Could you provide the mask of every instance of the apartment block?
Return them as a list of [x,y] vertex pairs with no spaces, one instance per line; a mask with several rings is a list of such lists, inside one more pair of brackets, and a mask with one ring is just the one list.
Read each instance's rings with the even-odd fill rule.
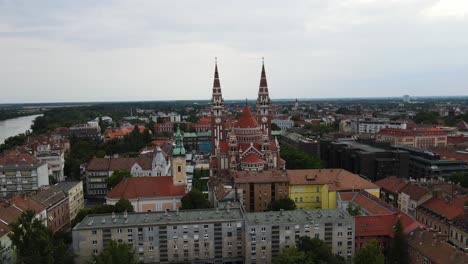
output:
[[90,259],[93,254],[99,254],[111,240],[134,245],[137,260],[146,263],[270,263],[285,248],[294,246],[300,236],[316,237],[325,241],[332,249],[334,253],[350,258],[354,253],[354,220],[346,211],[337,209],[280,211],[276,212],[259,212],[251,213],[247,212],[241,207],[233,207],[228,204],[221,209],[213,209],[119,214],[89,215],[73,228],[73,246],[74,252],[77,256],[77,263],[83,263]]
[[407,125],[406,122],[392,121],[388,118],[361,118],[357,119],[351,119],[351,131],[357,133],[377,133],[382,129],[387,128],[406,129]]
[[14,150],[7,153],[0,154],[0,197],[4,198],[13,196],[15,194],[21,192],[37,190],[40,186],[49,185],[49,181],[48,164],[44,162],[41,162],[36,158],[28,153],[19,153]]

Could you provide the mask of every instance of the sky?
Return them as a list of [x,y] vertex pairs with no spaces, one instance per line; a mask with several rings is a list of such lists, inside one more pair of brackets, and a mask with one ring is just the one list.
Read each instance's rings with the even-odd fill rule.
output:
[[38,1],[0,0],[0,103],[108,101],[135,101],[209,99],[213,82],[214,62],[217,57],[223,95],[225,99],[255,99],[258,91],[262,60],[264,58],[270,94],[273,99],[292,98],[380,97],[409,95],[419,96],[468,95],[468,0],[366,0],[224,1],[100,0],[44,0]]

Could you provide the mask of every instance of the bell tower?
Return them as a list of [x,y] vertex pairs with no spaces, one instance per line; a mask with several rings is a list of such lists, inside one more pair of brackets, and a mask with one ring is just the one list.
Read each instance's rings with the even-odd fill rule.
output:
[[263,131],[268,134],[268,137],[271,138],[271,102],[269,94],[264,64],[263,58],[262,61],[262,68],[258,96],[256,104],[257,121]]
[[222,97],[222,95],[217,66],[217,60],[215,57],[215,67],[214,80],[212,92],[211,107],[211,155],[213,156],[217,155],[216,151],[219,146],[220,141],[225,139],[223,138],[224,128],[224,100]]
[[187,183],[186,170],[186,151],[183,145],[182,140],[182,136],[179,125],[177,128],[175,145],[173,149],[172,164],[172,170],[173,184],[176,185],[185,185],[185,187]]

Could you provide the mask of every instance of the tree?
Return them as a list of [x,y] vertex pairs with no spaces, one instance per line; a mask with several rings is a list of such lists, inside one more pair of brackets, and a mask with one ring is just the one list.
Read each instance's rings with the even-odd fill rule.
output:
[[418,112],[415,116],[415,122],[419,124],[437,124],[440,116],[438,112]]
[[450,180],[451,181],[457,184],[459,184],[464,188],[468,188],[468,172],[454,172],[456,173],[452,173],[449,178]]
[[322,167],[322,163],[320,159],[307,153],[297,149],[290,147],[286,145],[281,145],[281,157],[286,161],[286,165],[287,169],[317,169]]
[[181,209],[185,210],[188,209],[199,209],[210,208],[211,206],[209,202],[203,193],[196,189],[192,189],[192,190],[183,197],[182,197],[181,201],[182,205]]
[[373,240],[362,247],[359,251],[357,251],[354,257],[354,264],[366,264],[370,263],[377,264],[384,264],[385,259],[383,254],[379,246],[377,241]]
[[119,213],[122,212],[126,211],[129,212],[134,212],[134,208],[130,201],[128,199],[122,198],[115,204],[115,212]]
[[394,227],[394,234],[387,256],[387,264],[409,264],[410,262],[407,242],[406,237],[403,230],[403,226],[399,218]]
[[317,238],[311,238],[307,236],[299,237],[299,240],[296,245],[297,248],[286,249],[281,252],[278,257],[274,259],[273,263],[282,264],[304,263],[305,264],[320,264],[324,263],[339,264],[345,264],[346,260],[339,256],[332,253],[331,248],[327,245],[321,240]]
[[274,131],[279,131],[282,129],[275,123],[271,123],[271,130]]
[[292,121],[302,121],[303,120],[300,115],[293,115],[291,118]]
[[296,246],[291,248],[285,248],[273,261],[274,264],[294,264],[298,263],[307,264],[312,264],[314,263],[311,259],[307,257],[303,251],[299,251]]
[[96,256],[93,256],[91,261],[88,263],[102,264],[106,264],[110,263],[115,264],[134,264],[138,263],[135,257],[133,248],[131,245],[124,243],[120,243],[116,241],[112,240],[107,246],[105,246],[104,250]]
[[27,264],[40,263],[48,263],[52,264],[57,263],[73,263],[73,255],[68,250],[63,240],[60,236],[55,236],[53,231],[42,224],[41,221],[35,218],[35,212],[31,210],[28,210],[23,212],[19,218],[14,222],[10,224],[11,231],[8,235],[17,254],[17,263]]
[[296,209],[296,205],[294,201],[290,198],[280,198],[280,199],[272,201],[270,204],[270,210],[275,211],[280,211],[281,209],[286,210],[292,210]]
[[351,203],[348,203],[348,205],[347,209],[348,213],[352,216],[356,216],[361,214],[361,207],[359,205],[355,205]]
[[132,177],[129,170],[117,170],[113,172],[112,176],[107,179],[107,184],[108,188],[112,188],[116,186],[122,179],[128,177]]
[[305,252],[306,255],[316,263],[344,264],[346,263],[345,259],[337,255],[333,254],[330,247],[323,241],[317,238],[311,238],[307,236],[301,236],[297,244],[297,248],[301,251]]

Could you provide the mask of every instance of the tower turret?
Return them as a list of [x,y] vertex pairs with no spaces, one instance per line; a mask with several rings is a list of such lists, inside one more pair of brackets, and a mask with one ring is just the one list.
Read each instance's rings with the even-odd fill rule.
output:
[[271,101],[269,95],[267,80],[265,70],[264,61],[262,61],[262,67],[260,83],[259,87],[258,96],[256,104],[257,117],[257,121],[264,132],[266,132],[271,139]]
[[221,140],[224,140],[223,136],[224,130],[224,98],[223,100],[221,89],[219,77],[217,65],[217,61],[215,58],[215,67],[214,80],[212,92],[211,107],[211,154],[216,156],[216,150]]

